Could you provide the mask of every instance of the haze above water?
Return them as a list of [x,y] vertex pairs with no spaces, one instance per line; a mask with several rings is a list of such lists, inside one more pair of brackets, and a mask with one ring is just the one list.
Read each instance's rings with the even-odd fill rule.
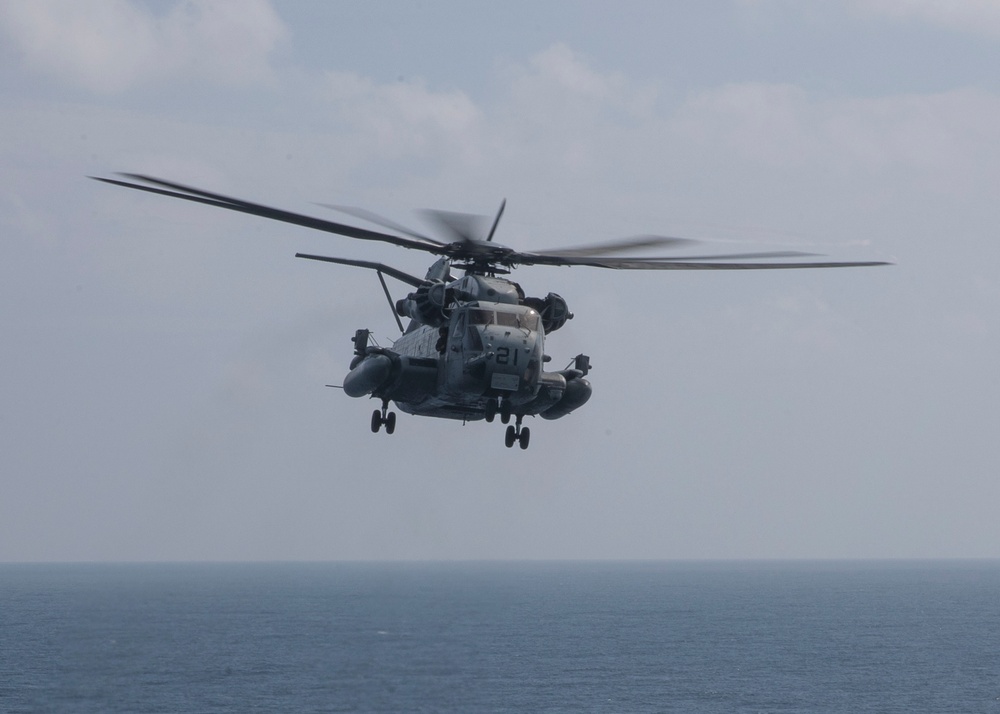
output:
[[[408,3],[18,2],[0,1],[0,322],[0,561],[856,558],[994,558],[1000,556],[998,379],[1000,120],[1000,13],[992,3],[909,1],[798,3],[773,0],[659,3]],[[594,397],[586,407],[558,422],[533,421],[530,450],[506,450],[500,426],[401,417],[393,437],[368,432],[371,404],[331,389],[348,370],[353,330],[368,326],[387,345],[396,330],[375,275],[292,258],[299,251],[377,261],[422,274],[427,256],[118,189],[85,178],[117,171],[143,172],[325,217],[321,202],[360,206],[417,226],[412,209],[433,208],[489,214],[509,199],[496,240],[520,249],[553,248],[650,233],[709,239],[718,251],[801,250],[844,260],[895,260],[894,267],[856,270],[639,274],[581,269],[524,268],[514,275],[529,294],[561,293],[577,317],[546,343],[556,369],[581,352],[591,355]]]

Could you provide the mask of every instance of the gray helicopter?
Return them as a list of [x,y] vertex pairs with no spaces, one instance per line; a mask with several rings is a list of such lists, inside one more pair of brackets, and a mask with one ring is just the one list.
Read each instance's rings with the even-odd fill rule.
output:
[[[516,267],[532,265],[579,266],[624,270],[725,270],[853,267],[887,265],[879,261],[801,261],[810,254],[790,251],[668,257],[624,257],[613,255],[640,248],[674,247],[694,241],[660,236],[642,236],[583,247],[523,252],[492,241],[505,207],[504,201],[483,239],[480,216],[439,211],[425,212],[450,240],[435,239],[365,210],[330,206],[393,232],[381,232],[287,211],[140,174],[125,174],[119,179],[92,177],[102,182],[236,211],[357,239],[383,242],[440,256],[422,278],[376,262],[298,253],[296,257],[375,270],[402,335],[389,348],[373,345],[369,329],[358,329],[353,337],[354,355],[342,386],[347,395],[382,400],[371,416],[371,432],[394,433],[397,415],[389,409],[390,401],[407,414],[469,421],[498,419],[506,425],[505,446],[528,448],[531,432],[522,422],[527,415],[557,420],[584,405],[592,395],[589,356],[578,354],[564,370],[545,371],[550,358],[544,350],[545,337],[563,327],[573,317],[564,298],[553,292],[543,297],[528,297],[517,283],[506,277]],[[406,297],[394,303],[383,276],[388,275],[414,288]],[[405,328],[400,317],[410,318]]]

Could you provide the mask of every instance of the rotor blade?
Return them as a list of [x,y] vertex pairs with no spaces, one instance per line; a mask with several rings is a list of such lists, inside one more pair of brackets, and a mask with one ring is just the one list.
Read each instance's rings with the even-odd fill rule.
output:
[[688,255],[682,256],[658,257],[638,257],[634,260],[671,261],[679,261],[683,262],[694,261],[749,259],[774,258],[792,258],[815,257],[823,254],[796,251],[768,251],[762,252],[722,254],[692,256]]
[[442,246],[446,244],[417,232],[403,225],[374,213],[366,209],[354,207],[345,206],[323,203],[319,203],[318,205],[339,211],[401,233],[426,242]]
[[371,269],[384,273],[414,287],[418,287],[426,281],[417,277],[383,264],[375,262],[331,257],[300,253],[296,253],[295,257],[338,264]]
[[[891,263],[882,261],[844,261],[765,263],[723,263],[631,258],[586,258],[549,262],[535,261],[535,264],[542,264],[571,266],[575,265],[625,270],[740,270],[857,267],[891,265]],[[521,264],[531,264],[527,259]]]
[[506,204],[506,198],[504,198],[501,203],[500,207],[489,232],[486,239],[487,242],[492,242],[494,235],[504,211]]
[[424,209],[419,212],[423,217],[447,234],[452,237],[453,241],[470,242],[481,240],[480,236],[485,233],[485,226],[489,218],[481,215],[443,211],[432,209]]
[[102,182],[218,207],[292,224],[358,239],[378,241],[433,253],[440,253],[441,244],[400,237],[360,228],[266,206],[143,175],[124,173],[125,177],[151,184],[150,186],[114,179],[99,177],[90,177]]
[[582,257],[627,251],[642,248],[676,246],[693,244],[699,242],[694,240],[674,237],[646,235],[638,236],[582,246],[532,251],[533,254],[551,256],[561,256]]

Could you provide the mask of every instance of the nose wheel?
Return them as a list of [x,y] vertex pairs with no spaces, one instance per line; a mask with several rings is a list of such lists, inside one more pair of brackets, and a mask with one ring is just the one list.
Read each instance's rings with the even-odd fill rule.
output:
[[396,423],[396,413],[388,411],[388,400],[384,401],[381,410],[377,409],[373,411],[371,419],[371,431],[377,434],[383,425],[387,434],[393,434]]
[[530,441],[530,429],[521,425],[522,418],[519,414],[516,419],[516,423],[507,427],[505,434],[505,447],[512,448],[515,443],[518,443],[521,449],[524,450],[528,448]]
[[497,399],[489,399],[486,403],[484,417],[488,423],[492,423],[499,412],[502,424],[509,424],[512,415],[511,406],[508,400]]

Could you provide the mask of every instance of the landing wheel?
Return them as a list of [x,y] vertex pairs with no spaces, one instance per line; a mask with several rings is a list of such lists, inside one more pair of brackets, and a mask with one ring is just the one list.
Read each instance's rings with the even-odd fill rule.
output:
[[501,422],[504,424],[508,424],[511,418],[511,406],[508,401],[504,400],[504,402],[500,404],[500,410]]
[[522,416],[518,415],[515,425],[509,425],[506,430],[505,435],[505,444],[507,448],[511,448],[515,443],[519,443],[520,448],[524,450],[528,448],[530,441],[530,429],[526,427],[522,428],[521,423]]
[[377,434],[381,427],[384,426],[387,434],[391,434],[394,432],[396,423],[396,413],[388,411],[388,400],[385,400],[381,409],[374,410],[371,417],[371,431]]
[[485,415],[484,415],[486,422],[491,423],[494,421],[498,408],[497,401],[493,399],[489,399],[486,403],[485,408]]

